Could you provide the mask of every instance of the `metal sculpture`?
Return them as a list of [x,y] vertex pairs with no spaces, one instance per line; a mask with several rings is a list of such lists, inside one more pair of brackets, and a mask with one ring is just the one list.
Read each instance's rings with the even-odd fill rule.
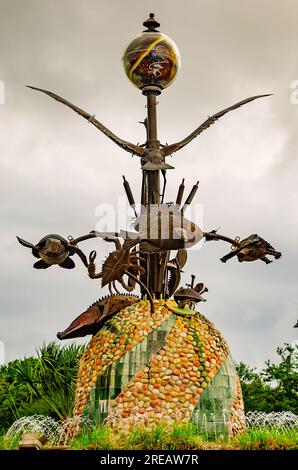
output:
[[189,305],[193,306],[197,303],[202,301],[204,302],[207,300],[201,295],[205,292],[208,292],[208,290],[204,285],[203,283],[198,283],[195,287],[191,288],[181,288],[177,290],[174,294],[174,298],[180,308],[184,308],[186,305],[191,306]]
[[239,263],[244,261],[249,262],[259,260],[263,260],[266,264],[270,264],[273,260],[268,259],[266,255],[270,255],[277,259],[281,258],[281,253],[275,250],[270,243],[265,240],[258,235],[254,234],[240,241],[240,237],[236,237],[234,240],[228,237],[218,234],[215,230],[209,233],[204,233],[205,241],[218,240],[222,240],[231,243],[231,252],[220,259],[224,263],[235,256],[237,256]]
[[[234,239],[218,234],[216,230],[204,232],[193,222],[184,217],[185,210],[192,202],[198,189],[198,181],[192,188],[188,196],[183,203],[185,184],[184,178],[179,187],[175,203],[164,203],[167,182],[166,171],[174,168],[165,161],[167,157],[182,149],[226,114],[258,99],[270,96],[270,94],[256,95],[240,101],[207,118],[202,124],[181,141],[167,145],[159,143],[157,132],[157,96],[172,83],[180,66],[180,57],[179,52],[173,41],[158,31],[159,24],[152,13],[149,18],[143,24],[147,29],[129,44],[123,56],[124,69],[130,81],[141,90],[147,101],[147,116],[143,122],[146,130],[146,143],[139,145],[123,140],[96,119],[95,115],[87,112],[57,94],[37,87],[29,86],[32,90],[40,91],[76,112],[105,135],[123,150],[140,158],[142,175],[141,196],[141,211],[137,214],[135,200],[128,181],[123,175],[123,183],[128,202],[135,212],[134,232],[123,231],[119,233],[102,233],[94,231],[75,239],[70,236],[67,240],[59,235],[47,235],[35,245],[18,238],[19,242],[26,247],[31,248],[33,255],[41,259],[33,266],[38,269],[45,269],[55,264],[68,269],[74,268],[74,263],[70,257],[76,253],[87,268],[90,279],[101,279],[102,287],[108,285],[110,294],[109,298],[96,303],[80,316],[63,332],[57,335],[61,339],[94,333],[116,310],[137,297],[122,296],[117,287],[117,281],[127,292],[132,292],[138,283],[142,294],[150,301],[151,311],[154,312],[154,297],[169,298],[173,295],[178,304],[178,310],[192,309],[196,302],[203,301],[202,293],[208,291],[201,282],[193,287],[194,282],[187,288],[179,288],[182,270],[187,260],[187,249],[202,239],[206,241],[222,240],[232,244],[232,251],[221,259],[222,263],[237,255],[239,262],[261,260],[269,264],[268,254],[278,259],[281,255],[267,242],[256,234],[240,241],[239,236]],[[78,246],[81,242],[97,237],[115,244],[115,250],[111,252],[98,272],[95,263],[96,251],[91,251],[88,262],[86,256]],[[170,256],[173,250],[178,252],[175,256]],[[162,189],[160,178],[164,178]]]
[[71,237],[67,240],[59,235],[55,234],[49,234],[42,238],[39,242],[34,245],[18,237],[17,238],[20,244],[31,249],[34,257],[42,259],[33,265],[34,268],[39,269],[46,269],[53,265],[58,265],[63,268],[68,269],[73,269],[75,265],[74,261],[69,257],[76,254],[80,257],[85,266],[87,266],[87,259],[83,252],[77,247],[75,240]]
[[139,301],[139,297],[127,294],[122,294],[105,297],[100,299],[94,303],[84,312],[77,317],[69,326],[69,327],[62,332],[58,332],[57,335],[58,339],[68,339],[86,336],[86,335],[95,334],[101,327],[107,321],[118,312],[122,309]]
[[89,256],[89,262],[88,269],[89,277],[93,279],[102,279],[102,287],[108,285],[110,293],[112,294],[112,286],[117,292],[115,281],[117,281],[129,292],[133,290],[133,285],[131,286],[124,281],[123,277],[126,275],[128,279],[137,282],[146,292],[150,300],[152,312],[154,311],[153,300],[150,292],[147,288],[133,271],[137,271],[141,274],[145,273],[144,268],[137,263],[142,259],[137,252],[131,252],[127,249],[123,248],[114,251],[110,253],[103,265],[101,273],[96,273],[95,259],[96,257],[96,251],[92,251]]

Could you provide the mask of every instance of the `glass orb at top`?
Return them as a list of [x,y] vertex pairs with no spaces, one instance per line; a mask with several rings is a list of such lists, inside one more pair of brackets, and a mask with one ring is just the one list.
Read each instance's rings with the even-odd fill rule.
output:
[[156,31],[154,32],[149,31],[143,33],[132,41],[125,50],[122,60],[125,72],[128,78],[137,88],[141,89],[147,86],[155,86],[163,89],[169,86],[174,80],[181,64],[181,60],[179,51],[176,45],[168,36]]

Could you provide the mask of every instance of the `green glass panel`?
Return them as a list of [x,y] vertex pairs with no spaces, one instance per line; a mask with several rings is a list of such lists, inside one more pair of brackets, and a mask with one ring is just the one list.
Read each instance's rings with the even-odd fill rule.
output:
[[229,354],[209,385],[204,391],[198,401],[191,417],[191,421],[199,426],[203,434],[210,436],[219,437],[220,435],[227,436],[229,416],[232,403],[236,393],[237,374],[233,360]]
[[131,350],[126,352],[120,359],[109,366],[103,375],[99,376],[95,384],[90,393],[89,401],[87,403],[84,410],[84,414],[91,416],[95,423],[102,423],[106,418],[109,412],[111,401],[113,401],[135,376],[138,372],[144,368],[165,344],[167,337],[176,319],[175,315],[171,315],[159,328],[154,330]]

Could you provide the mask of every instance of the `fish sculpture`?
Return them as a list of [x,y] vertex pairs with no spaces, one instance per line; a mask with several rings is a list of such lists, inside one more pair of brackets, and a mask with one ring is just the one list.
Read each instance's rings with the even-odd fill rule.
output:
[[131,238],[135,240],[132,244],[142,243],[141,248],[142,252],[152,253],[165,250],[177,250],[191,247],[200,241],[203,236],[202,230],[193,222],[185,218],[182,211],[176,206],[169,206],[166,204],[156,204],[147,206],[135,220],[133,226],[136,232],[127,232],[127,238]]

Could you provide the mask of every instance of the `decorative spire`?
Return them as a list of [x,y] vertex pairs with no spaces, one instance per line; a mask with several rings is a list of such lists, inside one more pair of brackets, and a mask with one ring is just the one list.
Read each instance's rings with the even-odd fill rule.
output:
[[156,28],[160,27],[160,23],[155,19],[154,14],[155,13],[150,13],[150,15],[148,19],[143,23],[143,27],[144,25],[147,29],[143,32],[156,32],[157,30]]

